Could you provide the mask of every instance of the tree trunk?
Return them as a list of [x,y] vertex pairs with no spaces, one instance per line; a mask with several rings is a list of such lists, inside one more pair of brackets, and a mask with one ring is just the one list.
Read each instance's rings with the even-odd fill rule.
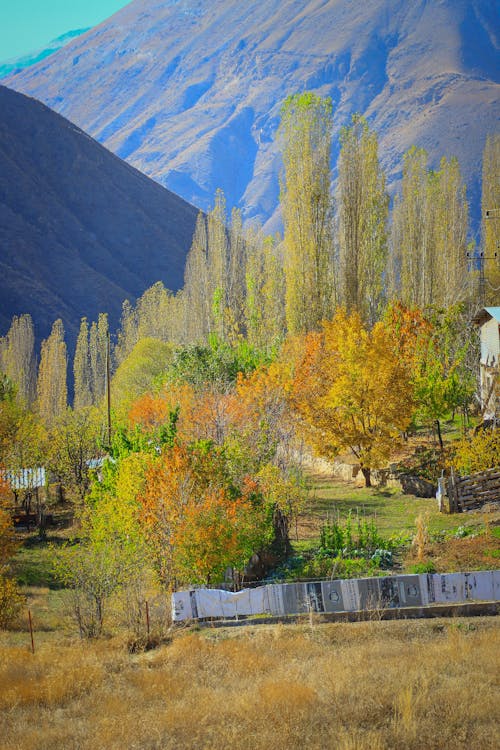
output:
[[365,480],[365,487],[370,487],[372,486],[371,481],[371,469],[368,467],[361,467],[361,470]]
[[436,420],[437,433],[439,441],[440,449],[443,453],[444,449],[444,446],[442,438],[440,423],[439,419]]

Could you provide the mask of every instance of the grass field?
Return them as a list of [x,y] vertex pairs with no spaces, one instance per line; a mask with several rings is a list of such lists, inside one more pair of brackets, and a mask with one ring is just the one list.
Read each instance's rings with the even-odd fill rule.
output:
[[[170,748],[280,750],[333,748],[337,750],[461,750],[493,750],[500,746],[499,720],[500,626],[494,617],[420,621],[377,621],[322,624],[312,615],[307,624],[168,630],[168,597],[162,596],[151,608],[151,620],[160,646],[144,653],[131,653],[131,639],[117,608],[102,639],[92,642],[78,640],[74,622],[68,617],[71,594],[53,580],[48,545],[25,533],[14,567],[28,600],[17,630],[0,633],[0,750],[166,750]],[[424,513],[430,533],[446,532],[446,565],[458,568],[482,558],[466,556],[464,549],[479,554],[490,544],[493,564],[499,547],[498,515],[481,513],[450,516],[439,514],[435,500],[418,499],[393,490],[367,489],[323,477],[313,477],[309,505],[298,526],[297,550],[317,545],[321,523],[328,517],[345,517],[350,511],[375,518],[380,532],[386,536],[415,534],[415,517]],[[34,625],[35,653],[31,654],[26,609],[30,608]],[[68,530],[52,531],[49,541],[56,544],[67,537]],[[466,529],[466,539],[453,534],[460,526]],[[439,540],[434,540],[434,557],[440,558]]]
[[[393,488],[362,488],[341,480],[316,475],[311,478],[311,494],[307,509],[299,527],[299,540],[304,541],[318,539],[320,524],[329,516],[334,517],[338,515],[345,518],[349,512],[375,518],[378,529],[386,536],[407,535],[415,533],[415,520],[421,513],[428,518],[429,532],[452,531],[461,526],[474,528],[484,525],[485,513],[481,512],[451,515],[439,512],[436,499],[418,498],[412,495],[407,495]],[[500,513],[487,515],[491,520],[500,519]]]
[[458,619],[451,620],[376,622],[333,624],[284,625],[176,632],[170,642],[152,651],[131,656],[120,638],[78,643],[53,634],[31,654],[26,646],[14,645],[10,634],[0,634],[0,747],[4,750],[157,750],[203,748],[262,750],[324,749],[349,750],[439,750],[494,750],[500,745],[499,720],[500,632],[496,618]]

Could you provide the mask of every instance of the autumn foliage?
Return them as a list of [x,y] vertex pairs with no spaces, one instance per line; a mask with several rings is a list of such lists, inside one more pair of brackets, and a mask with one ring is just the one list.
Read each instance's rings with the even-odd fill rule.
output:
[[254,485],[245,483],[241,490],[228,484],[222,455],[215,446],[205,445],[187,447],[177,444],[151,464],[146,473],[144,490],[139,497],[142,508],[141,519],[149,542],[154,550],[155,560],[161,579],[166,583],[177,581],[200,583],[222,579],[226,567],[234,567],[242,571],[253,552],[263,543],[266,534],[264,511],[260,499],[253,494]]
[[22,604],[22,598],[15,582],[10,575],[10,561],[17,548],[11,516],[6,507],[8,497],[10,493],[8,485],[4,478],[0,475],[0,627],[4,627],[14,620]]
[[376,323],[371,331],[365,329],[357,312],[349,316],[341,308],[332,321],[324,323],[321,331],[308,334],[305,338],[303,359],[296,371],[291,394],[291,404],[300,417],[304,434],[320,454],[332,457],[349,448],[360,462],[368,486],[370,482],[370,470],[384,465],[393,451],[402,431],[406,429],[411,419],[413,408],[413,392],[408,364],[395,352],[391,331],[382,323]]

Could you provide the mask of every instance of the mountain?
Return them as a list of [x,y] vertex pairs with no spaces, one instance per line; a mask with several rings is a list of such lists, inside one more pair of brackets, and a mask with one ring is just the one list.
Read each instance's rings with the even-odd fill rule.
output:
[[0,333],[6,332],[13,314],[31,313],[38,336],[47,336],[54,319],[62,317],[70,343],[75,340],[81,315],[95,321],[99,312],[108,312],[113,326],[119,322],[122,302],[127,298],[134,299],[158,279],[174,291],[182,285],[185,258],[191,244],[197,213],[196,209],[112,154],[67,120],[32,99],[0,85]]
[[67,32],[48,43],[47,47],[42,48],[22,56],[7,60],[0,64],[0,79],[12,74],[20,71],[43,60],[67,44],[75,38],[89,31],[90,26],[86,28],[73,30]]
[[498,0],[286,0],[249,0],[239,3],[228,0],[136,0],[104,22],[37,65],[7,79],[7,85],[37,97],[72,120],[123,159],[203,209],[212,204],[216,187],[223,188],[229,205],[243,206],[246,216],[267,220],[275,214],[278,201],[280,160],[275,137],[281,103],[288,94],[308,89],[333,98],[336,134],[355,111],[364,114],[379,135],[382,160],[392,187],[400,176],[403,153],[413,144],[427,148],[434,167],[443,155],[458,157],[477,213],[482,149],[486,134],[497,129],[500,113]]

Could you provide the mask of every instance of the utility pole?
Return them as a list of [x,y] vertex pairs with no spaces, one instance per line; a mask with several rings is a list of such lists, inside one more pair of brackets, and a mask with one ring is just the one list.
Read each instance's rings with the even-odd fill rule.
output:
[[[486,300],[486,286],[485,265],[485,261],[492,260],[498,260],[499,254],[497,250],[494,250],[493,255],[487,256],[484,251],[478,253],[472,252],[467,252],[466,256],[468,260],[473,261],[473,267],[477,267],[477,263],[479,266],[479,303],[480,307],[484,307]],[[485,211],[485,220],[500,219],[500,208],[493,208]],[[500,248],[500,243],[497,243],[497,248]]]

